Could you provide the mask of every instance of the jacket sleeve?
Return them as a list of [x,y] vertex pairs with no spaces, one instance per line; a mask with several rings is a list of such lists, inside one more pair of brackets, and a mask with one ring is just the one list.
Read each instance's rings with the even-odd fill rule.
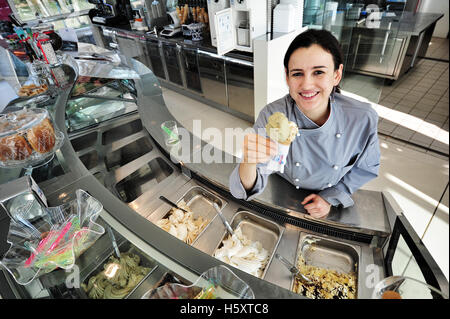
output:
[[[256,181],[254,187],[250,190],[246,191],[242,184],[239,173],[240,162],[235,168],[231,174],[229,180],[229,185],[231,194],[236,198],[246,200],[250,200],[259,194],[263,192],[268,182],[268,178],[270,174],[265,174],[261,172],[261,168],[266,166],[267,164],[263,163],[257,164]],[[265,131],[264,129],[267,122],[268,115],[267,106],[262,109],[253,127],[255,133],[265,136]]]
[[240,163],[235,168],[231,174],[229,179],[230,189],[231,194],[236,198],[240,199],[249,200],[253,199],[254,197],[263,192],[268,182],[268,178],[269,174],[262,174],[259,168],[260,164],[257,165],[257,175],[255,184],[251,190],[246,191],[240,179],[239,171]]
[[342,205],[345,208],[353,205],[354,203],[350,195],[368,182],[378,176],[380,161],[380,153],[378,135],[376,129],[369,138],[365,148],[349,172],[343,176],[339,182],[334,186],[324,189],[317,194],[334,206]]

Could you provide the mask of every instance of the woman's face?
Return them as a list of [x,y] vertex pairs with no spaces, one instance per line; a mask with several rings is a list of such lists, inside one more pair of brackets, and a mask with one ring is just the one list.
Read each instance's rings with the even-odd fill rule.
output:
[[291,56],[288,65],[288,72],[286,76],[290,94],[295,101],[298,107],[306,114],[319,114],[327,110],[328,100],[334,86],[338,85],[341,79],[343,64],[339,66],[338,70],[334,71],[334,64],[332,55],[326,51],[319,45],[314,44],[307,48],[300,48],[294,51]]

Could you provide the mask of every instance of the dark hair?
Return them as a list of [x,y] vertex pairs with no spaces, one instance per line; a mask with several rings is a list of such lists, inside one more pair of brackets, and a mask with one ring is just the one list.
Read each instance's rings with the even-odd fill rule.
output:
[[[300,48],[307,48],[314,44],[321,46],[324,50],[328,52],[332,55],[334,64],[334,69],[337,70],[344,60],[342,51],[339,43],[337,39],[327,30],[322,30],[310,29],[298,35],[291,43],[286,52],[284,59],[284,66],[287,72],[289,60],[293,52]],[[335,88],[336,92],[340,92],[339,84]]]

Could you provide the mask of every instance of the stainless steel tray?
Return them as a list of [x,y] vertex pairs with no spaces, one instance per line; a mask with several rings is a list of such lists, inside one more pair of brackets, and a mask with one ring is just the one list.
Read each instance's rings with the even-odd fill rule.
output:
[[[126,252],[132,252],[140,257],[140,266],[151,268],[149,272],[123,299],[127,299],[153,272],[157,269],[158,265],[156,262],[143,253],[136,247],[127,241],[120,245],[119,246],[119,250],[121,253]],[[90,278],[96,275],[104,270],[104,266],[108,261],[109,257],[115,253],[112,251],[94,270],[87,275],[83,283],[87,284]],[[89,298],[81,286],[79,289],[88,300]]]
[[[190,208],[193,213],[194,219],[200,217],[208,219],[208,223],[199,234],[196,238],[190,245],[194,245],[216,217],[217,214],[213,206],[213,202],[217,204],[221,210],[226,206],[226,201],[202,187],[200,186],[194,186],[187,191],[177,202],[178,205],[183,199],[185,203]],[[161,219],[169,217],[171,211],[168,211]]]
[[[234,230],[241,226],[242,233],[251,241],[259,241],[262,245],[269,253],[270,257],[262,274],[261,279],[265,279],[264,278],[273,258],[275,252],[278,246],[285,228],[272,221],[247,211],[238,211],[233,217],[230,223],[233,230]],[[212,255],[214,256],[215,252],[222,246],[222,243],[229,234],[225,231],[222,236],[222,238],[219,242]]]
[[[331,270],[337,271],[341,273],[348,273],[353,272],[356,276],[355,288],[357,296],[358,292],[358,268],[360,261],[360,248],[356,246],[336,241],[328,238],[324,238],[319,236],[301,232],[297,248],[295,260],[295,266],[301,254],[304,258],[306,265],[310,265]],[[295,278],[292,276],[290,290],[294,291]]]

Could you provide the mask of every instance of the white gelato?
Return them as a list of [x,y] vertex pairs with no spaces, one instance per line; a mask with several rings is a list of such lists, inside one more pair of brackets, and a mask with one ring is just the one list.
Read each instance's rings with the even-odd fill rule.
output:
[[252,242],[242,234],[240,227],[238,227],[234,232],[234,236],[228,236],[228,238],[223,241],[223,246],[215,251],[214,257],[241,270],[251,274],[257,277],[261,277],[269,259],[269,254],[267,250],[263,248],[261,242]]
[[208,220],[203,218],[200,216],[194,219],[193,214],[189,207],[183,201],[178,204],[179,208],[180,207],[187,210],[188,213],[183,212],[182,210],[174,208],[172,209],[169,217],[160,220],[156,222],[156,225],[168,232],[172,235],[185,242],[188,244],[192,244],[192,243],[208,223]]

